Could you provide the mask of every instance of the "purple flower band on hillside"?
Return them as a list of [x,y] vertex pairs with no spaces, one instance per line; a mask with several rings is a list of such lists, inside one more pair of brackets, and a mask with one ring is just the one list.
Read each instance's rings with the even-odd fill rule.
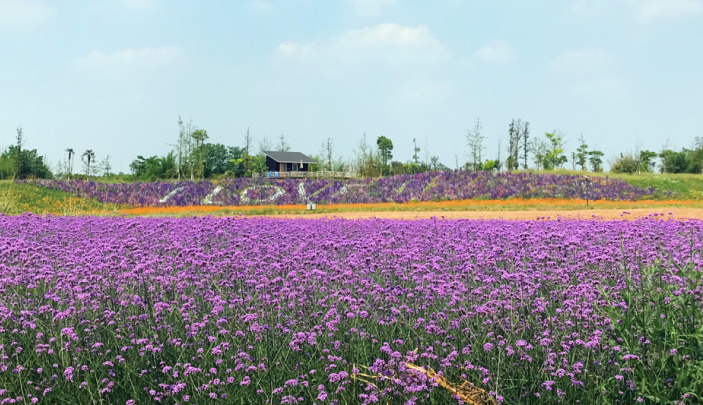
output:
[[214,183],[209,181],[189,182],[125,183],[113,184],[79,181],[39,180],[35,183],[51,189],[61,190],[85,198],[94,198],[101,202],[134,206],[188,206],[210,204],[234,206],[245,205],[279,205],[302,204],[308,201],[319,203],[369,203],[456,200],[483,198],[490,199],[525,198],[576,198],[596,200],[636,200],[652,194],[655,190],[636,187],[621,180],[593,177],[590,184],[586,184],[582,176],[522,173],[507,173],[449,171],[396,176],[377,179],[327,180],[308,180],[285,179],[274,180],[242,178],[225,180]]

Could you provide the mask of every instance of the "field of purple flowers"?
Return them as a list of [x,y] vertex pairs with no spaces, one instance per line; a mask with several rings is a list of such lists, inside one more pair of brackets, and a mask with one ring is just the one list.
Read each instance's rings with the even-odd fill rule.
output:
[[[542,222],[475,221],[299,220],[225,218],[174,219],[67,217],[43,217],[25,214],[17,217],[0,216],[0,403],[135,404],[450,404],[458,401],[425,375],[406,367],[407,363],[432,368],[452,382],[466,378],[507,404],[568,404],[697,403],[703,390],[703,283],[703,222],[645,219],[633,222],[564,221]],[[372,385],[354,378],[359,371],[375,377]]]
[[133,206],[187,206],[213,204],[230,206],[249,205],[278,205],[303,204],[307,201],[332,204],[345,203],[365,203],[458,200],[481,198],[491,199],[522,198],[581,198],[617,200],[636,200],[653,193],[654,189],[642,189],[617,179],[594,178],[588,187],[581,176],[524,173],[506,173],[450,171],[357,180],[306,180],[286,179],[272,180],[244,178],[227,180],[214,183],[209,181],[191,182],[129,183],[112,184],[78,181],[38,180],[37,184],[53,189],[65,191],[83,198],[96,199],[100,202]]

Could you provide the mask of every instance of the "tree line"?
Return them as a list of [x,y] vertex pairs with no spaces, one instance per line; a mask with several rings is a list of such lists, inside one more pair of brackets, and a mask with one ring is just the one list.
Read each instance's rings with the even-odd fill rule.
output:
[[[179,132],[169,152],[162,156],[137,156],[129,166],[131,174],[113,173],[109,155],[97,160],[94,150],[77,151],[68,147],[53,172],[36,150],[24,149],[24,136],[22,128],[17,128],[15,142],[0,153],[0,179],[55,178],[71,179],[116,178],[128,181],[189,180],[248,177],[264,174],[267,169],[265,151],[290,151],[291,147],[282,134],[274,143],[265,136],[258,139],[256,146],[249,130],[245,133],[242,144],[235,146],[228,146],[218,143],[210,143],[207,131],[197,127],[190,121],[186,123],[179,116],[178,123]],[[513,118],[507,129],[507,149],[502,147],[502,137],[498,137],[498,147],[495,157],[488,158],[485,154],[486,138],[480,120],[465,133],[466,151],[463,165],[459,165],[459,155],[455,153],[454,169],[473,171],[533,170],[546,171],[566,168],[570,161],[572,170],[604,172],[604,153],[589,145],[583,135],[579,136],[577,148],[567,156],[565,145],[566,135],[557,129],[542,136],[531,136],[530,122]],[[413,139],[413,155],[405,161],[393,158],[394,143],[388,136],[378,136],[373,142],[364,134],[348,160],[335,155],[334,138],[328,138],[321,145],[318,153],[308,154],[318,163],[312,166],[313,171],[352,172],[361,177],[377,177],[453,169],[441,162],[437,156],[430,156],[426,142],[424,149]],[[677,151],[665,144],[659,152],[640,150],[621,154],[609,160],[610,171],[618,173],[660,172],[665,173],[703,173],[703,137],[696,137],[691,147]],[[73,172],[77,157],[82,165],[78,172]],[[508,156],[500,157],[506,151]]]

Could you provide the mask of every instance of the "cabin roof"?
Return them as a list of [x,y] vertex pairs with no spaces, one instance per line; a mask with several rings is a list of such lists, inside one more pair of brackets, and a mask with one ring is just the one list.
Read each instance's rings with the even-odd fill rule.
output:
[[317,162],[311,158],[299,152],[287,152],[267,151],[262,152],[275,161],[281,163],[300,163],[300,162],[304,163],[313,164]]

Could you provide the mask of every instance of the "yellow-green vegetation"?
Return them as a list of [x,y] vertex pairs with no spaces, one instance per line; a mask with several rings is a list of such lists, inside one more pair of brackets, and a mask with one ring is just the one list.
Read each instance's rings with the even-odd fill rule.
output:
[[120,207],[113,205],[103,204],[97,201],[77,197],[63,191],[53,190],[30,183],[15,183],[11,181],[0,181],[0,213],[11,215],[20,214],[24,212],[31,212],[37,214],[47,214],[74,215],[89,212],[95,214],[113,212]]
[[654,188],[658,192],[645,199],[664,200],[678,199],[683,200],[703,200],[703,175],[699,174],[666,174],[645,172],[638,174],[614,173],[598,173],[568,170],[540,171],[538,172],[530,170],[527,172],[573,175],[585,175],[593,177],[605,177],[622,180],[633,185],[644,188]]

